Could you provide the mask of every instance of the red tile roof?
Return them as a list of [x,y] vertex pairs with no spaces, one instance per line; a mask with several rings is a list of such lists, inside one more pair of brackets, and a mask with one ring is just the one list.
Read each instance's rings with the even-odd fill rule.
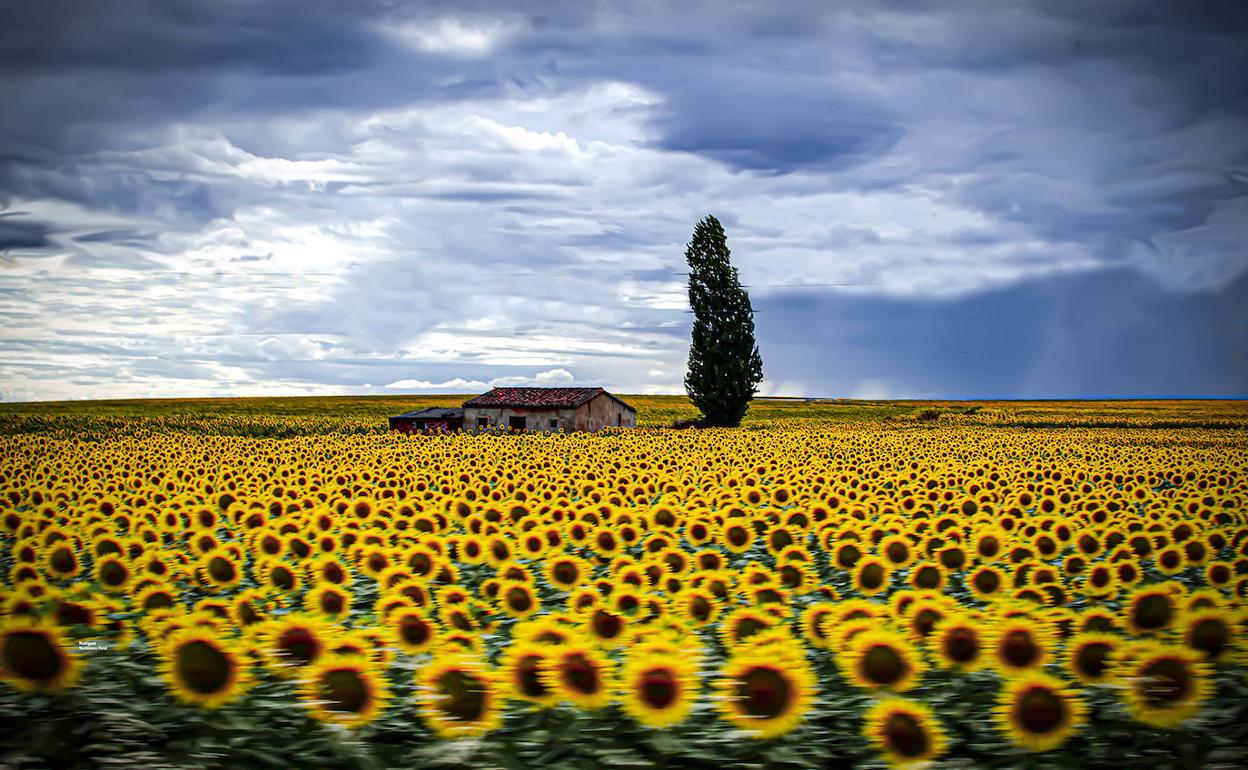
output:
[[577,408],[600,394],[606,395],[632,411],[636,410],[618,398],[608,393],[601,387],[576,387],[553,388],[527,387],[500,387],[464,402],[463,407],[511,407],[534,408]]

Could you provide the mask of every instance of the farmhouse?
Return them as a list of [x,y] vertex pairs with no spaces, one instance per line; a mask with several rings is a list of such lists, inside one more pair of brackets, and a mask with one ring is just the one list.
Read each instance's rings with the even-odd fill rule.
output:
[[457,408],[428,408],[388,417],[390,430],[407,433],[430,432],[452,432],[463,428],[463,409]]
[[636,409],[599,387],[576,388],[502,387],[463,402],[463,426],[466,431],[505,429],[551,432],[595,431],[605,427],[636,427]]

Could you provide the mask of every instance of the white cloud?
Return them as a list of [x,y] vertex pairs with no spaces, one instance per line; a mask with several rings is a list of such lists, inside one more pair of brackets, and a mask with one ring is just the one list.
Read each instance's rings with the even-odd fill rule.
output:
[[444,382],[436,383],[424,380],[408,379],[395,381],[383,386],[388,389],[400,390],[436,391],[454,393],[460,393],[485,390],[489,387],[486,383],[478,381],[472,381],[456,378]]
[[403,42],[421,51],[455,56],[480,57],[488,54],[514,27],[499,19],[484,19],[476,20],[453,17],[442,17],[435,19],[421,19],[397,25],[386,25],[385,30],[396,36]]

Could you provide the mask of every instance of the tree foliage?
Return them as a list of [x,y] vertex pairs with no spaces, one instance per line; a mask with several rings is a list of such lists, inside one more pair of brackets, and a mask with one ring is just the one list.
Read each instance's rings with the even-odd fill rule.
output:
[[724,230],[716,218],[709,215],[697,224],[685,255],[690,269],[688,289],[694,320],[685,386],[690,399],[701,412],[705,423],[714,426],[737,426],[743,418],[762,378],[761,356],[755,342],[753,312],[748,294],[741,286],[736,268],[732,266]]

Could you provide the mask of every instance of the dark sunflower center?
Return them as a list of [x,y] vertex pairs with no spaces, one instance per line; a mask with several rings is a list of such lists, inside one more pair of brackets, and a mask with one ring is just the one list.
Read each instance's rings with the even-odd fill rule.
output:
[[957,663],[968,663],[974,660],[979,652],[979,641],[975,632],[966,628],[958,628],[950,632],[946,638],[945,643],[946,653],[950,659]]
[[79,604],[71,602],[63,602],[57,607],[55,615],[58,625],[66,626],[81,625],[91,625],[92,615],[89,609]]
[[843,568],[847,569],[852,567],[858,562],[862,555],[861,550],[855,545],[849,544],[840,548],[837,554],[837,562]]
[[322,576],[326,581],[337,584],[344,582],[346,576],[345,572],[341,566],[335,562],[328,562],[322,570]]
[[1078,651],[1075,658],[1078,669],[1087,676],[1094,678],[1102,678],[1108,666],[1108,658],[1110,650],[1110,645],[1103,642],[1094,642],[1083,645]]
[[38,631],[15,631],[5,637],[2,653],[4,668],[23,679],[37,681],[50,681],[61,673],[65,665],[63,657],[46,634]]
[[576,581],[578,577],[578,571],[573,565],[566,563],[561,563],[556,565],[553,571],[556,581],[565,585],[570,584]]
[[278,567],[274,568],[270,576],[271,583],[275,586],[284,590],[288,590],[294,586],[295,579],[293,573],[284,567]]
[[321,595],[321,609],[328,614],[336,615],[342,612],[344,608],[344,602],[343,598],[340,594],[332,592],[326,592]]
[[975,587],[981,592],[986,594],[996,592],[1000,585],[1000,578],[996,573],[985,571],[976,574],[974,578]]
[[1037,687],[1027,690],[1018,701],[1015,710],[1016,721],[1020,728],[1031,734],[1047,734],[1059,729],[1063,724],[1067,715],[1067,706],[1060,696],[1049,689]]
[[765,628],[764,624],[754,618],[746,617],[737,622],[735,630],[735,638],[739,641],[743,640],[759,632]]
[[780,671],[769,667],[757,666],[750,669],[741,677],[736,690],[738,709],[747,716],[765,719],[771,719],[782,715],[789,707],[793,693],[791,684]]
[[740,527],[731,527],[726,534],[728,540],[731,545],[738,547],[745,545],[748,539],[748,535],[744,528]]
[[594,616],[593,625],[596,633],[600,638],[607,639],[613,639],[618,636],[623,630],[623,624],[621,619],[609,613],[602,611],[597,611]]
[[909,555],[908,550],[905,545],[895,542],[889,545],[886,550],[886,557],[893,562],[899,564],[905,561]]
[[650,707],[656,709],[663,709],[668,707],[676,700],[678,689],[678,684],[673,674],[669,669],[657,668],[645,672],[639,687],[641,699]]
[[598,693],[600,689],[600,682],[597,668],[584,655],[576,654],[566,659],[563,664],[563,677],[568,686],[580,693],[592,695]]
[[440,703],[440,709],[445,713],[459,720],[467,722],[475,722],[481,719],[485,712],[486,702],[485,692],[478,679],[465,672],[451,670],[445,673],[438,679],[438,688],[443,697]]
[[522,658],[517,665],[517,679],[521,690],[526,697],[535,698],[545,697],[549,692],[543,683],[540,674],[541,657],[537,655],[529,655]]
[[235,664],[227,655],[215,646],[205,641],[197,640],[180,646],[176,654],[176,669],[179,681],[190,690],[201,695],[211,695],[219,692],[228,686]]
[[1143,669],[1141,679],[1146,701],[1153,707],[1165,707],[1190,697],[1193,681],[1192,674],[1183,662],[1170,658],[1164,658],[1150,664]]
[[1173,610],[1168,598],[1159,594],[1150,594],[1141,598],[1134,607],[1134,616],[1137,626],[1146,630],[1156,630],[1168,626],[1172,618]]
[[244,601],[237,606],[237,613],[243,625],[250,625],[260,621],[260,616],[249,602]]
[[279,647],[285,655],[297,661],[299,665],[305,665],[311,662],[317,655],[320,645],[310,632],[304,629],[290,629],[281,636],[279,643]]
[[863,587],[869,589],[874,589],[878,588],[883,584],[884,576],[884,571],[882,566],[873,562],[864,566],[860,574],[860,580]]
[[928,636],[943,616],[940,612],[929,608],[921,609],[916,615],[914,622],[914,628],[924,637]]
[[1006,634],[1001,643],[1000,650],[1002,659],[1010,665],[1021,668],[1032,665],[1039,658],[1041,650],[1029,632],[1021,630],[1015,630]]
[[350,669],[335,669],[322,676],[320,689],[322,698],[329,702],[331,711],[358,713],[364,710],[369,700],[369,692],[367,686],[358,672]]
[[880,685],[890,685],[902,678],[906,671],[907,667],[905,662],[901,656],[893,647],[883,644],[873,646],[864,654],[860,666],[863,676],[870,682]]
[[114,561],[108,561],[101,567],[100,574],[100,579],[104,584],[112,586],[119,586],[126,582],[129,576],[129,571],[120,562]]
[[212,558],[209,563],[208,570],[211,577],[217,582],[226,583],[234,580],[236,576],[236,569],[233,563],[224,557],[217,556]]
[[1189,637],[1191,646],[1204,652],[1211,657],[1218,657],[1230,642],[1230,632],[1225,622],[1214,618],[1208,618],[1199,621],[1190,628]]
[[894,713],[888,718],[884,731],[886,743],[890,750],[904,757],[917,757],[925,755],[930,749],[931,744],[928,734],[914,717],[908,714],[900,713]]
[[533,603],[532,599],[527,590],[520,587],[513,587],[507,591],[507,601],[509,606],[516,612],[526,612],[532,607]]
[[919,568],[915,575],[915,585],[920,588],[927,589],[934,589],[938,587],[940,583],[940,574],[937,569],[929,565],[926,565]]
[[50,564],[54,572],[65,574],[73,572],[77,566],[77,561],[72,550],[66,547],[62,547],[55,550],[50,560]]
[[689,605],[689,611],[691,616],[695,619],[701,621],[705,621],[710,615],[712,607],[709,601],[704,597],[695,595]]

